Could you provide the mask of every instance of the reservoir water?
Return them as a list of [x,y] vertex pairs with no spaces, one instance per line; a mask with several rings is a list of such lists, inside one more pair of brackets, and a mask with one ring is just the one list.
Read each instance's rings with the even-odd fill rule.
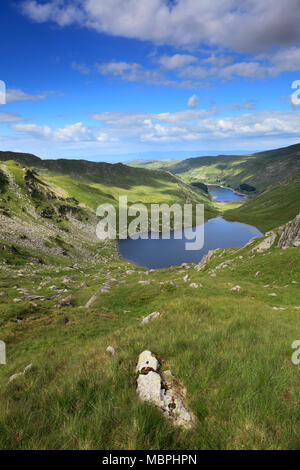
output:
[[[187,241],[184,237],[181,239],[174,239],[175,232],[171,233],[171,239],[167,240],[160,238],[156,240],[150,238],[145,240],[139,239],[135,240],[129,239],[119,241],[118,245],[120,256],[124,259],[132,262],[137,265],[150,269],[156,269],[179,265],[183,263],[198,263],[209,250],[213,250],[219,248],[240,247],[245,245],[252,237],[259,237],[263,235],[257,228],[241,223],[227,221],[221,217],[217,217],[209,220],[204,225],[204,245],[202,249],[197,251],[186,251],[185,246]],[[187,229],[190,231],[200,230],[200,226]]]
[[243,201],[245,200],[244,196],[238,194],[231,189],[213,185],[209,185],[208,188],[209,188],[209,192],[214,202],[224,202],[239,201]]
[[[134,240],[130,239],[119,241],[118,246],[120,256],[126,260],[130,261],[137,265],[150,269],[166,268],[172,266],[180,265],[183,263],[199,263],[203,257],[210,250],[214,250],[218,248],[241,247],[248,243],[251,238],[264,236],[256,227],[245,224],[236,222],[230,222],[219,216],[208,221],[204,225],[204,245],[201,250],[191,251],[186,250],[186,242],[192,241],[184,237],[184,232],[181,240],[173,238],[178,231],[171,233],[171,238],[167,240],[162,238],[161,233],[159,239],[151,239],[149,233],[149,239],[138,239]],[[217,186],[209,186],[209,191],[216,202],[226,202],[231,201],[244,200],[243,196],[239,195],[229,188],[224,188]],[[193,231],[203,228],[199,226],[188,229],[187,237]]]

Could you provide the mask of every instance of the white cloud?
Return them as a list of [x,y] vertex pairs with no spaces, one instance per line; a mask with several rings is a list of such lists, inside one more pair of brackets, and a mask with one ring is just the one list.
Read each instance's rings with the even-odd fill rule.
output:
[[24,118],[20,115],[16,113],[4,112],[0,111],[0,123],[8,123],[22,121],[23,119]]
[[[122,138],[135,137],[143,141],[160,141],[169,142],[200,141],[204,138],[209,139],[242,138],[246,137],[287,136],[300,137],[300,113],[277,111],[251,113],[227,118],[211,117],[223,109],[216,106],[206,110],[188,110],[172,113],[162,113],[158,114],[117,112],[105,113],[91,113],[90,117],[106,126],[105,129],[108,134],[118,135]],[[230,110],[253,109],[253,102],[246,101],[240,105],[231,105]]]
[[195,108],[197,107],[199,103],[199,99],[197,95],[195,95],[195,94],[191,96],[188,101],[187,106],[190,108]]
[[189,87],[192,85],[188,82],[184,82],[180,83],[167,79],[163,72],[158,69],[148,69],[144,68],[141,64],[134,63],[120,62],[113,61],[106,63],[96,65],[97,70],[101,75],[110,76],[124,80],[130,82],[143,82],[152,85],[156,85],[171,86],[169,85],[184,87]]
[[45,2],[34,0],[25,0],[21,5],[23,13],[36,22],[52,21],[61,26],[76,24],[94,29],[99,32],[113,35],[152,41],[161,44],[169,44],[179,46],[185,46],[206,44],[220,48],[229,48],[236,51],[252,52],[274,46],[286,46],[300,42],[300,12],[298,0],[243,0],[224,0],[216,2],[209,0],[178,0],[172,3],[164,0],[104,0],[49,0]]
[[90,128],[83,126],[81,122],[67,125],[63,128],[55,128],[53,129],[48,126],[40,126],[33,124],[29,124],[25,123],[15,124],[11,125],[11,128],[19,132],[30,135],[34,137],[56,141],[69,142],[85,142],[89,141],[100,142],[105,142],[110,139],[108,139],[108,135],[100,129],[94,128]]
[[165,56],[167,55],[162,56],[159,58],[159,62],[165,69],[170,70],[181,68],[192,63],[194,63],[198,61],[198,60],[195,56],[183,54],[176,54],[172,56]]
[[7,89],[6,94],[6,102],[8,103],[22,101],[31,101],[33,102],[43,100],[50,94],[54,92],[45,92],[39,95],[29,94],[25,92],[20,89]]

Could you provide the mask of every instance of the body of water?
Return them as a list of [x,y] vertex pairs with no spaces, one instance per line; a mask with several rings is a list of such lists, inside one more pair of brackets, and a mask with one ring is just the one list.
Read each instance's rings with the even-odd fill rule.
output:
[[[203,257],[209,250],[213,250],[218,248],[241,247],[248,243],[251,238],[255,237],[259,237],[263,235],[257,228],[241,223],[227,221],[221,217],[217,217],[209,220],[204,225],[204,245],[202,249],[197,251],[188,251],[184,248],[186,243],[191,241],[184,238],[180,239],[174,239],[174,233],[171,233],[171,239],[165,241],[161,236],[156,240],[148,239],[144,240],[140,239],[134,240],[130,239],[118,241],[119,252],[121,257],[138,265],[150,269],[166,268],[172,266],[180,265],[183,263],[199,263]],[[187,229],[190,231],[200,230],[200,226]]]
[[209,187],[208,185],[210,195],[212,196],[214,202],[223,202],[240,201],[244,201],[245,197],[241,195],[238,194],[231,189],[218,186],[210,185]]

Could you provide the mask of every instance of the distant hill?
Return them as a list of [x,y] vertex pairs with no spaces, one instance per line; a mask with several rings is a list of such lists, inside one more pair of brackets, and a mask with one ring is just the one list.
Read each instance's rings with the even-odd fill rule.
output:
[[0,162],[6,162],[13,161],[36,172],[52,191],[67,197],[72,197],[94,210],[102,203],[107,202],[117,203],[118,197],[126,195],[129,202],[156,203],[180,203],[201,202],[206,204],[208,217],[215,215],[217,211],[214,208],[206,192],[198,188],[193,187],[183,181],[179,177],[168,172],[158,171],[152,171],[142,168],[129,167],[121,163],[113,164],[101,162],[92,162],[84,160],[71,160],[67,159],[49,160],[43,160],[36,156],[31,154],[8,152],[0,152]]
[[300,170],[284,179],[280,182],[270,187],[266,190],[237,209],[226,211],[224,217],[229,220],[239,221],[254,225],[264,232],[284,224],[295,217],[300,212]]
[[149,163],[145,162],[133,162],[130,164],[151,169],[168,171],[181,177],[188,183],[200,181],[204,183],[214,183],[229,186],[236,190],[240,189],[240,185],[245,183],[255,188],[257,193],[300,169],[300,144],[296,144],[288,147],[246,155],[222,155],[215,157],[202,157],[192,158],[180,161],[158,161]]

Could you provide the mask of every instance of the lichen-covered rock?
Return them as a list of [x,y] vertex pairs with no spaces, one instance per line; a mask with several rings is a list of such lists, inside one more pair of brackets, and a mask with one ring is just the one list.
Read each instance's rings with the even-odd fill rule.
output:
[[137,380],[137,393],[140,399],[161,409],[166,416],[170,419],[175,426],[181,426],[187,429],[191,428],[194,423],[194,416],[183,406],[183,398],[185,391],[169,370],[161,373],[160,370],[160,364],[150,351],[145,351],[140,355],[136,371],[139,374]]
[[136,370],[137,373],[141,373],[144,370],[151,369],[155,371],[159,370],[159,364],[158,360],[154,357],[150,351],[144,351],[144,352],[140,354]]
[[164,405],[163,395],[163,391],[161,387],[161,378],[159,374],[150,370],[146,375],[144,374],[140,374],[137,380],[137,394],[141,400],[146,401],[155,405],[162,408]]

